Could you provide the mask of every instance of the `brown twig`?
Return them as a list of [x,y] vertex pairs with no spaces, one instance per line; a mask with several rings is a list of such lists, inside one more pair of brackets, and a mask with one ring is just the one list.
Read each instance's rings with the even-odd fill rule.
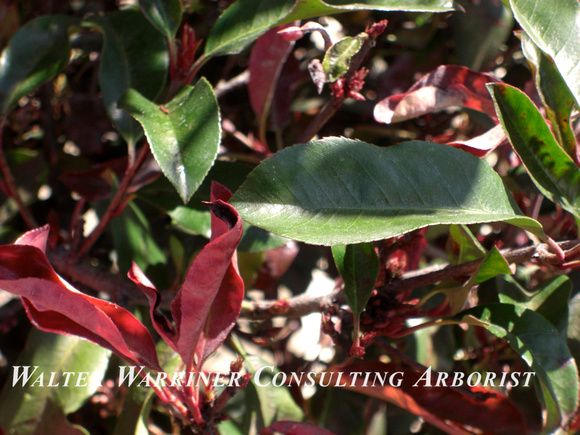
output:
[[3,134],[5,122],[4,116],[0,121],[0,171],[4,179],[3,186],[7,191],[8,196],[15,201],[20,214],[28,228],[31,229],[38,227],[38,225],[35,220],[30,211],[25,205],[20,196],[17,190],[17,184],[6,160],[3,145]]
[[116,214],[120,205],[122,204],[126,196],[126,192],[137,172],[147,157],[149,150],[149,145],[147,142],[141,149],[135,162],[128,168],[122,181],[112,200],[100,221],[98,225],[83,243],[78,253],[78,257],[81,257],[89,251],[96,241],[104,231],[110,222],[110,221]]

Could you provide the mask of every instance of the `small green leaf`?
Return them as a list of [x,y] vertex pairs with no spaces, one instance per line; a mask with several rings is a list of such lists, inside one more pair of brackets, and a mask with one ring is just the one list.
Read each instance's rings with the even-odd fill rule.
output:
[[172,40],[180,26],[182,14],[181,4],[180,0],[139,0],[140,7],[142,12],[145,16],[168,40]]
[[550,129],[541,114],[530,99],[522,92],[516,88],[503,84],[489,84],[488,88],[493,98],[497,113],[504,130],[513,147],[518,154],[537,187],[549,199],[559,204],[578,218],[580,214],[580,170],[576,164],[557,143]]
[[208,208],[203,209],[199,209],[189,206],[180,205],[172,210],[168,211],[168,215],[172,218],[173,224],[177,226],[177,228],[187,233],[195,235],[201,235],[209,239],[211,235],[211,214]]
[[326,81],[331,83],[336,81],[347,73],[351,63],[352,58],[358,53],[361,48],[366,37],[366,34],[362,33],[356,37],[347,37],[332,45],[330,49],[325,54],[323,62],[323,67],[326,77]]
[[449,236],[447,246],[448,257],[450,258],[450,263],[454,265],[478,259],[483,257],[486,255],[486,251],[466,225],[450,225]]
[[209,83],[203,77],[194,87],[186,86],[168,103],[161,107],[148,100],[135,90],[129,90],[120,101],[120,106],[136,118],[143,126],[152,151],[164,174],[170,180],[185,204],[201,184],[217,157],[221,135],[220,115],[216,97]]
[[335,0],[323,2],[322,0],[238,0],[227,9],[220,17],[211,31],[205,47],[204,56],[213,56],[239,53],[247,46],[268,30],[278,25],[308,18],[360,10],[394,11],[396,10],[415,11],[445,12],[455,10],[453,0],[359,0],[355,2],[347,0]]
[[20,98],[54,77],[68,63],[71,53],[69,41],[69,30],[71,26],[79,23],[78,19],[67,16],[54,15],[36,18],[23,26],[13,37],[0,57],[0,115],[5,115]]
[[332,247],[332,251],[335,263],[344,283],[344,296],[347,303],[352,310],[354,317],[357,319],[364,309],[374,288],[379,272],[379,259],[371,243],[361,243],[360,244],[337,246]]
[[[109,363],[110,351],[76,337],[53,334],[32,329],[24,349],[0,396],[0,426],[19,434],[32,434],[41,429],[46,433],[65,433],[59,431],[60,425],[67,423],[63,416],[79,409],[89,397],[93,395],[103,379]],[[59,416],[63,419],[43,419],[46,415]],[[24,374],[27,369],[27,375],[19,377]]]
[[169,56],[165,39],[139,11],[131,10],[126,10],[93,17],[84,22],[88,26],[94,26],[100,29],[104,35],[104,46],[100,63],[99,78],[105,104],[108,114],[125,140],[130,144],[135,144],[142,136],[143,132],[138,123],[118,107],[119,100],[128,89],[135,89],[149,99],[154,100],[158,97],[164,88],[169,64]]
[[548,320],[533,311],[518,306],[507,304],[490,304],[473,308],[460,313],[452,320],[460,320],[464,317],[468,316],[481,322],[488,331],[497,337],[505,339],[509,344],[533,370],[540,385],[547,412],[547,416],[543,433],[550,433],[559,427],[565,427],[573,416],[578,405],[578,370],[564,339]]
[[252,224],[283,236],[313,244],[330,245],[354,244],[392,237],[426,226],[440,224],[462,224],[503,221],[542,235],[541,225],[532,219],[522,216],[497,174],[485,162],[470,154],[452,147],[427,142],[413,141],[386,148],[381,148],[359,141],[334,137],[286,148],[262,162],[250,175],[230,201],[244,219]]
[[580,45],[576,43],[580,38],[580,3],[576,0],[557,0],[553,1],[535,0],[510,0],[510,4],[514,13],[515,18],[539,48],[554,60],[557,67],[575,98],[577,104],[580,104],[580,62]]
[[577,142],[570,124],[571,113],[574,106],[574,97],[567,86],[563,78],[551,59],[541,51],[525,33],[520,34],[523,52],[528,60],[535,76],[536,86],[541,97],[544,103],[544,107],[556,134],[558,141],[564,149],[573,160],[577,161]]

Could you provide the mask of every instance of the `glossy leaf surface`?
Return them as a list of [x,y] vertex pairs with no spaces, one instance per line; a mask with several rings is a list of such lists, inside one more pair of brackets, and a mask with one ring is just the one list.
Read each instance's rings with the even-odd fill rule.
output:
[[427,225],[504,221],[541,234],[541,226],[535,221],[520,214],[497,174],[485,163],[465,152],[443,145],[417,141],[409,142],[388,148],[379,148],[363,142],[342,138],[329,138],[287,148],[261,163],[251,174],[230,202],[248,222],[286,237],[314,244],[330,245],[351,244],[393,237]]
[[201,184],[214,162],[217,156],[221,135],[220,115],[216,97],[210,85],[205,79],[201,79],[194,87],[186,86],[168,103],[161,107],[150,101],[135,90],[129,90],[121,100],[121,106],[139,121],[143,126],[152,151],[164,174],[172,183],[185,204]]
[[80,22],[72,17],[55,15],[37,18],[24,25],[14,36],[0,57],[0,114],[5,115],[18,100],[42,84],[53,78],[68,63],[71,53],[69,38],[69,28]]
[[544,195],[578,217],[580,216],[580,170],[576,164],[557,143],[550,129],[533,103],[525,94],[516,88],[501,84],[489,85],[490,92],[495,102],[497,112],[503,127],[513,147],[518,154],[537,187]]

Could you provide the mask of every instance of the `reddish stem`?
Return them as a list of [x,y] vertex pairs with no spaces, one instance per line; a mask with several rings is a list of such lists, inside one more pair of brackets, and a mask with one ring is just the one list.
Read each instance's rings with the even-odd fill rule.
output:
[[135,175],[147,157],[149,150],[149,146],[147,142],[141,149],[134,164],[128,168],[122,181],[116,193],[100,221],[98,225],[84,242],[79,250],[78,254],[79,258],[88,252],[110,223],[111,219],[117,215],[119,206],[123,204],[126,196],[126,192]]

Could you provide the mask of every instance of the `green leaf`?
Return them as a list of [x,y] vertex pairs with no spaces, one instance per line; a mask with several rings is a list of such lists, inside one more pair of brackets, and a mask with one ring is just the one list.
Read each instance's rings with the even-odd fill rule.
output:
[[360,244],[337,246],[332,247],[332,253],[338,270],[344,282],[344,288],[343,292],[346,301],[352,310],[354,317],[357,319],[364,309],[374,288],[379,272],[379,259],[371,243],[361,243]]
[[148,266],[161,263],[166,263],[166,259],[165,255],[152,236],[153,233],[147,219],[143,213],[134,202],[130,202],[120,215],[115,218],[111,226],[116,250],[118,255],[118,261],[119,269],[125,273],[130,269],[132,260],[138,264],[142,270],[146,270]]
[[152,151],[164,174],[170,180],[185,204],[201,184],[217,157],[221,135],[221,124],[217,99],[209,83],[203,77],[194,87],[186,86],[168,103],[161,107],[150,101],[135,90],[129,90],[120,101],[120,106],[136,118],[143,126]]
[[528,60],[535,77],[536,86],[543,101],[546,112],[554,130],[559,143],[573,160],[577,161],[577,142],[571,127],[570,120],[571,113],[574,107],[574,98],[560,73],[555,66],[552,60],[541,51],[525,33],[520,34],[523,52]]
[[454,4],[452,0],[361,0],[354,2],[347,0],[335,0],[324,2],[320,0],[238,0],[227,9],[220,17],[213,28],[209,36],[205,47],[204,56],[212,56],[238,53],[269,29],[278,25],[304,19],[325,15],[361,10],[395,11],[393,10],[444,12],[454,10]]
[[70,27],[79,23],[78,19],[67,16],[54,15],[36,18],[19,29],[3,52],[0,58],[0,115],[5,115],[20,98],[54,77],[68,63],[71,53],[68,34]]
[[336,81],[347,73],[352,59],[360,50],[367,35],[363,33],[355,37],[347,37],[332,45],[330,49],[325,54],[323,62],[323,67],[326,77],[326,81],[331,83]]
[[538,47],[554,60],[557,67],[575,98],[577,105],[580,101],[580,47],[577,42],[580,38],[580,3],[576,0],[556,0],[552,1],[536,0],[510,0],[510,5],[518,22]]
[[172,218],[173,224],[179,229],[187,233],[195,235],[201,235],[209,239],[211,235],[211,214],[208,208],[202,209],[198,209],[193,207],[180,205],[172,210],[168,211],[168,215]]
[[545,280],[536,285],[531,292],[527,292],[521,288],[517,282],[511,277],[507,276],[498,281],[499,300],[503,303],[507,303],[520,306],[534,311],[541,315],[551,322],[554,327],[558,329],[563,337],[566,338],[568,323],[568,304],[572,289],[572,284],[569,278],[564,275]]
[[130,144],[135,144],[142,136],[143,132],[138,123],[118,107],[119,100],[128,89],[135,89],[149,99],[154,100],[158,98],[164,88],[169,64],[169,57],[166,43],[164,38],[140,12],[132,10],[124,10],[90,18],[85,24],[98,27],[104,33],[104,45],[100,65],[99,77],[104,100],[108,114],[125,140]]
[[463,317],[468,316],[485,323],[485,329],[497,337],[505,339],[532,369],[536,373],[536,377],[540,384],[547,412],[544,431],[541,433],[550,433],[560,426],[564,428],[574,414],[578,404],[578,370],[564,339],[548,320],[533,311],[512,304],[490,304],[463,311],[454,318],[458,320]]
[[504,130],[512,145],[522,161],[537,187],[549,199],[559,204],[578,218],[580,214],[580,170],[575,163],[557,143],[550,129],[533,103],[524,93],[513,87],[503,84],[487,85],[493,98],[497,113]]
[[427,142],[413,141],[386,148],[381,148],[359,141],[342,138],[328,138],[290,147],[263,161],[250,175],[230,201],[244,219],[252,224],[283,236],[313,244],[328,245],[354,244],[392,237],[429,225],[457,223],[461,224],[504,221],[540,234],[542,226],[534,220],[521,215],[498,175],[484,162],[472,155],[452,147]]
[[182,15],[181,3],[180,0],[139,0],[140,7],[142,12],[145,16],[168,40],[172,40],[180,26]]
[[244,227],[244,233],[238,247],[238,252],[243,252],[254,253],[263,252],[283,246],[290,241],[288,239],[269,232],[257,227],[245,224]]
[[[76,337],[52,334],[32,329],[23,351],[0,396],[0,426],[19,434],[32,434],[41,429],[46,433],[64,433],[58,429],[69,424],[63,416],[79,409],[89,397],[95,393],[103,378],[107,369],[111,352]],[[27,374],[16,382],[16,378],[24,372],[28,368]],[[55,373],[52,384],[57,386],[49,386],[52,372]],[[43,418],[49,415],[56,417],[52,419]],[[29,376],[28,383],[24,380]],[[65,385],[68,376],[68,386]]]

